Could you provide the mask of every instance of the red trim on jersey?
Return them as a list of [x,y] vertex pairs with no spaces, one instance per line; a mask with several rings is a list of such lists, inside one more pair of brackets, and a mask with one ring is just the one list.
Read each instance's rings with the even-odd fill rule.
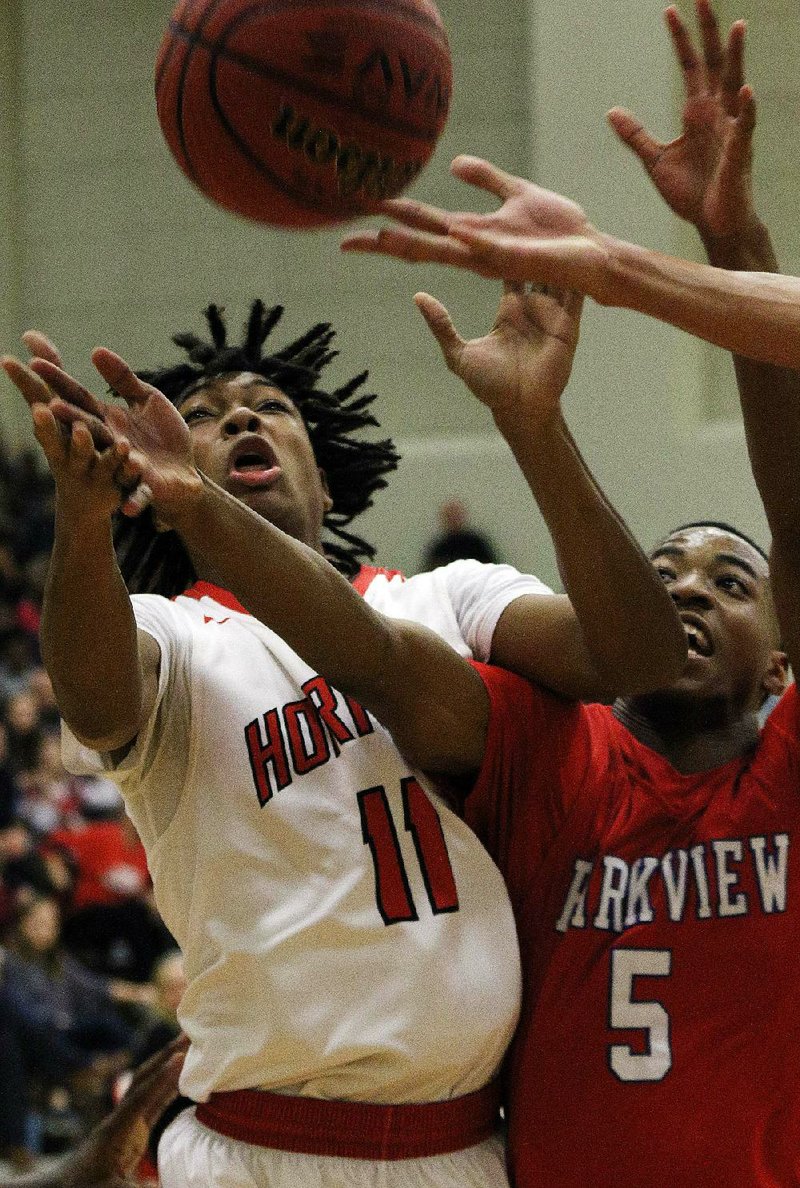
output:
[[499,1123],[500,1083],[494,1082],[467,1096],[436,1103],[387,1105],[296,1097],[256,1090],[244,1090],[211,1094],[210,1101],[197,1105],[196,1118],[204,1125],[221,1134],[250,1144],[298,1153],[384,1161],[426,1157],[465,1149],[490,1138]]
[[183,592],[184,596],[198,601],[207,596],[228,609],[247,615],[251,614],[231,593],[223,588],[205,581],[199,581]]
[[[209,597],[226,608],[247,615],[251,613],[228,591],[212,583],[200,580],[183,592],[183,596],[199,601],[204,597]],[[364,595],[375,577],[384,576],[389,580],[396,576],[405,581],[405,575],[399,570],[363,565],[351,584],[359,594]]]
[[363,596],[365,594],[371,583],[377,576],[384,576],[389,580],[396,576],[405,582],[405,575],[399,570],[362,565],[352,584],[356,591]]

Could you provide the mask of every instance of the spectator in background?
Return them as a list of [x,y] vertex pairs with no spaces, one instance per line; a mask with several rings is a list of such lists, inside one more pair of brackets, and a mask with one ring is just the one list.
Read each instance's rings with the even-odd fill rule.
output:
[[10,696],[6,702],[4,715],[7,734],[8,760],[13,771],[17,773],[24,770],[32,770],[36,764],[43,732],[38,701],[30,691],[25,689]]
[[[8,531],[3,524],[2,510],[0,513],[0,633],[14,629],[18,624],[18,610],[20,601],[23,597],[25,585],[23,575],[15,559]],[[2,494],[0,490],[0,505],[2,502]]]
[[55,1167],[36,1172],[22,1180],[2,1180],[0,1188],[136,1188],[135,1172],[145,1150],[151,1131],[177,1093],[177,1084],[187,1044],[184,1036],[158,1053],[137,1071],[125,1096],[108,1117],[87,1136],[76,1150],[63,1157]]
[[81,804],[82,780],[65,771],[62,761],[60,739],[56,734],[45,733],[40,736],[35,765],[31,769],[20,771],[18,779],[21,795],[19,802],[19,816],[40,837],[63,828],[68,829],[78,823]]
[[28,678],[28,690],[37,702],[41,724],[46,731],[57,735],[60,731],[60,717],[50,677],[41,665],[37,665],[30,672]]
[[0,638],[0,699],[5,700],[18,693],[28,691],[30,675],[38,660],[38,651],[31,636],[19,626],[15,626]]
[[69,898],[73,879],[71,872],[61,856],[45,856],[38,852],[33,835],[27,826],[15,818],[5,829],[0,830],[0,928],[4,932],[13,924],[18,907],[36,894],[61,899]]
[[64,927],[64,944],[70,952],[89,968],[106,976],[138,983],[149,982],[156,961],[176,944],[153,906],[145,853],[132,822],[126,815],[118,789],[110,780],[96,778],[81,780],[80,803],[81,817],[69,827],[56,830],[43,842],[43,852],[68,854],[75,867],[77,880]]
[[[60,1136],[73,1140],[98,1119],[106,1106],[113,1077],[128,1065],[135,1029],[118,1010],[115,999],[125,999],[127,990],[88,972],[64,952],[60,943],[60,910],[56,899],[34,893],[22,897],[8,939],[2,969],[1,998],[6,1058],[16,1067],[8,1089],[0,1076],[0,1093],[14,1093],[26,1115],[26,1149],[35,1152],[54,1123]],[[0,1113],[13,1121],[14,1105],[6,1101]],[[13,1147],[15,1130],[12,1124],[5,1141]],[[19,1081],[24,1076],[24,1093],[20,1096]]]
[[0,833],[14,824],[17,819],[17,812],[20,799],[21,791],[8,762],[7,733],[4,725],[0,721]]
[[442,504],[439,510],[439,517],[442,530],[430,543],[426,549],[423,566],[424,570],[432,570],[457,560],[472,559],[485,563],[494,563],[498,561],[493,545],[487,536],[476,529],[469,526],[467,509],[464,503],[456,498]]
[[48,471],[41,465],[39,452],[31,448],[22,451],[11,461],[9,504],[12,517],[13,531],[12,543],[16,560],[24,566],[34,558],[50,552],[53,541],[54,517],[54,485]]

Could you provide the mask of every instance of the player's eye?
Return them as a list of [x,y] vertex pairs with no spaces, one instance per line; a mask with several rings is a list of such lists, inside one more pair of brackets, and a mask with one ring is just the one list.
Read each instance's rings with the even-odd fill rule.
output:
[[196,406],[186,411],[182,414],[185,422],[190,425],[204,419],[208,418],[212,415],[209,410],[202,406]]
[[262,412],[275,413],[273,412],[290,413],[291,409],[282,401],[270,398],[262,401],[257,405],[257,411]]
[[749,595],[749,587],[744,581],[737,576],[730,574],[722,575],[717,579],[717,585],[728,592],[737,595]]

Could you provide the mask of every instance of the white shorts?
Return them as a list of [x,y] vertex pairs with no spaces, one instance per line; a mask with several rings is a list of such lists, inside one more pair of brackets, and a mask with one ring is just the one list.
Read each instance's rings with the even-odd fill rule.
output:
[[307,1155],[260,1147],[221,1135],[196,1121],[194,1108],[182,1112],[165,1131],[159,1144],[158,1159],[161,1188],[509,1188],[503,1143],[499,1136],[458,1152],[412,1159],[376,1161],[329,1156]]

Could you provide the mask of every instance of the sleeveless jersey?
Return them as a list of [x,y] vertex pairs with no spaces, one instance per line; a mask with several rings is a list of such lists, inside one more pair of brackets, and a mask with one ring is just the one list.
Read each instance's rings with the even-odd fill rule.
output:
[[467,818],[482,836],[506,877],[518,923],[525,985],[522,1015],[509,1064],[510,1162],[515,1188],[618,1188],[756,1188],[800,1185],[800,774],[797,690],[792,686],[772,714],[753,753],[701,774],[680,775],[666,760],[638,742],[605,706],[581,706],[559,700],[498,669],[481,669],[493,706],[484,769],[467,802]]
[[403,762],[386,731],[356,703],[335,691],[282,641],[221,590],[202,584],[173,601],[145,594],[132,598],[138,625],[158,641],[162,655],[157,703],[135,746],[114,773],[146,849],[159,910],[184,953],[188,982],[179,1017],[192,1042],[180,1084],[187,1096],[203,1101],[211,1092],[257,1087],[324,1098],[397,1103],[435,1101],[470,1093],[494,1077],[517,1020],[520,971],[514,921],[501,876],[475,836],[435,793],[424,777]]

